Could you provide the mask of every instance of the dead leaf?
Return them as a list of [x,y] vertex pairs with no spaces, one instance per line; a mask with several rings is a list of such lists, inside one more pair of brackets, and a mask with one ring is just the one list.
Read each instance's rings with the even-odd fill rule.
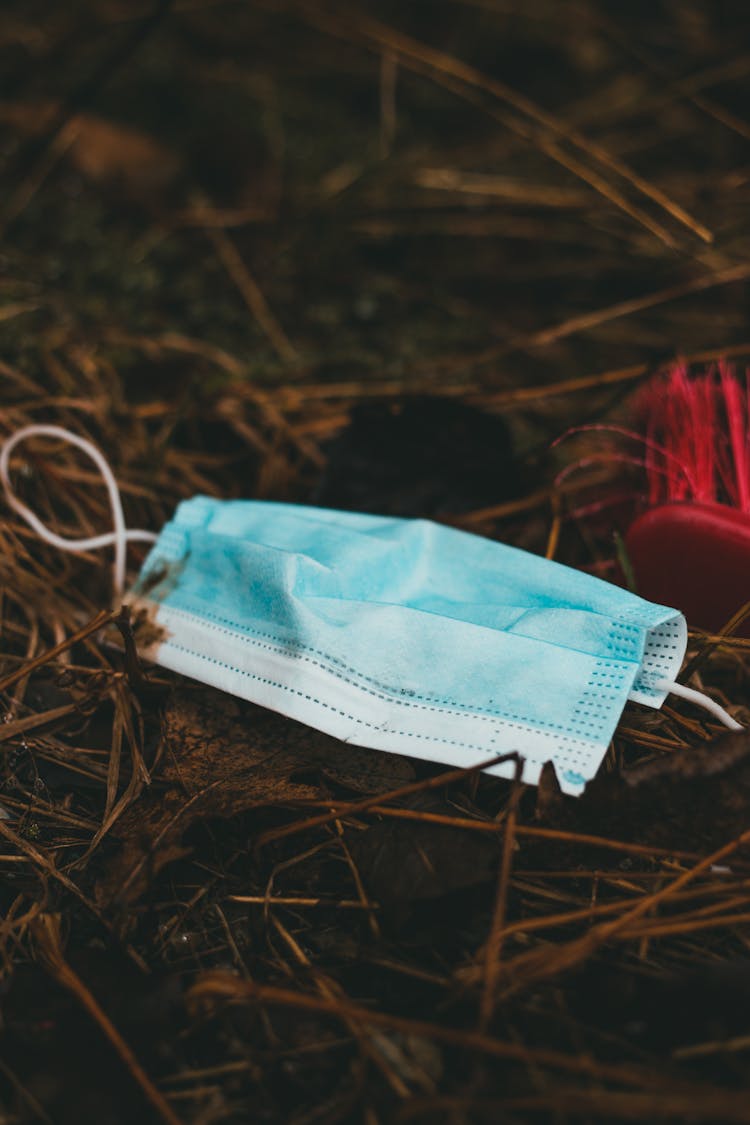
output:
[[[496,870],[499,852],[496,839],[429,822],[388,820],[373,825],[364,831],[349,835],[348,844],[367,889],[373,898],[390,908],[399,908],[440,898],[491,881]],[[455,808],[439,797],[418,794],[412,805],[420,811],[445,815],[455,814]]]
[[[94,183],[116,190],[128,198],[143,202],[150,202],[164,194],[177,179],[181,170],[181,160],[171,149],[139,130],[123,124],[108,121],[94,114],[78,113],[66,123],[67,158],[80,174]],[[29,136],[39,136],[56,125],[59,106],[54,102],[34,103],[0,103],[0,121]]]
[[741,834],[747,827],[747,810],[750,803],[750,733],[741,731],[726,733],[703,745],[660,757],[619,774],[604,774],[590,782],[580,800],[559,800],[552,794],[554,783],[549,776],[540,790],[536,817],[550,825],[663,847],[672,847],[696,851],[708,851]]
[[243,703],[220,692],[194,685],[174,691],[163,714],[163,743],[155,787],[141,795],[120,818],[112,831],[122,845],[96,890],[100,902],[131,902],[143,892],[150,878],[170,862],[186,853],[180,840],[191,823],[210,817],[225,818],[253,808],[327,796],[324,780],[366,793],[387,792],[415,778],[411,763],[395,755],[355,748],[275,713]]
[[419,517],[442,517],[499,503],[517,494],[519,472],[514,457],[510,433],[504,419],[462,402],[434,395],[413,395],[390,402],[380,401],[360,404],[353,408],[348,426],[329,444],[327,462],[313,501],[323,506]]

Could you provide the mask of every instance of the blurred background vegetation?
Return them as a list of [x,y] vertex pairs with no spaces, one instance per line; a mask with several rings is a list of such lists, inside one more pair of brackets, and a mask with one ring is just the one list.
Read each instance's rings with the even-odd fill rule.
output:
[[[132,402],[154,390],[143,349],[176,334],[227,353],[258,386],[310,390],[313,407],[345,403],[318,385],[348,383],[350,395],[416,388],[486,394],[660,360],[667,353],[726,349],[746,342],[744,268],[748,260],[748,12],[743,3],[469,0],[369,4],[180,2],[149,5],[83,0],[60,5],[6,0],[0,22],[0,135],[3,189],[3,334],[6,358],[38,371],[41,351],[80,345],[112,361]],[[183,391],[216,376],[215,356],[171,354],[171,376]]]

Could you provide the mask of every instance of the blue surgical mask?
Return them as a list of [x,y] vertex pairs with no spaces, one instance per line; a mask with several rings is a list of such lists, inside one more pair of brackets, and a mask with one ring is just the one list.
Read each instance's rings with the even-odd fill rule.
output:
[[[675,609],[651,604],[622,589],[581,572],[497,542],[423,520],[391,518],[261,501],[220,501],[200,496],[181,504],[157,538],[129,600],[143,610],[160,637],[144,653],[160,665],[276,711],[357,745],[468,767],[514,751],[524,758],[523,781],[535,784],[546,761],[553,761],[563,790],[578,795],[600,765],[628,699],[657,708],[671,689],[703,703],[729,725],[738,726],[716,703],[674,684],[688,640],[685,619]],[[514,762],[494,764],[489,771],[513,777]],[[0,470],[7,491],[7,456],[4,450]],[[126,541],[110,536],[123,560]]]
[[[287,715],[350,743],[461,766],[517,750],[525,759],[523,780],[536,784],[544,762],[554,760],[563,789],[578,794],[599,767],[627,699],[659,707],[666,694],[654,682],[675,679],[688,639],[684,618],[675,610],[649,604],[612,584],[513,548],[427,521],[389,518],[258,501],[220,501],[198,497],[181,505],[152,550],[134,591],[164,634],[150,654],[159,664]],[[493,768],[504,776],[514,773],[512,761]]]

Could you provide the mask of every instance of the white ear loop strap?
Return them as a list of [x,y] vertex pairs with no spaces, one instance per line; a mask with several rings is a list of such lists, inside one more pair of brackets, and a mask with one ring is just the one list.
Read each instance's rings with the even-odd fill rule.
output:
[[654,681],[652,686],[657,689],[683,698],[704,709],[716,717],[720,722],[731,730],[737,731],[745,729],[725,709],[706,694],[673,681],[663,679]]
[[[44,541],[63,551],[77,553],[114,545],[113,581],[115,594],[118,598],[123,593],[125,584],[127,543],[132,541],[153,542],[158,538],[155,533],[146,530],[126,528],[120,493],[112,469],[98,448],[91,442],[62,427],[54,425],[32,424],[21,428],[6,441],[0,453],[0,479],[8,505],[24,519]],[[62,537],[50,530],[28,506],[18,499],[12,488],[9,471],[10,456],[13,449],[26,438],[39,435],[58,438],[75,446],[93,460],[100,472],[107,488],[113,520],[114,530],[100,535],[75,539]]]

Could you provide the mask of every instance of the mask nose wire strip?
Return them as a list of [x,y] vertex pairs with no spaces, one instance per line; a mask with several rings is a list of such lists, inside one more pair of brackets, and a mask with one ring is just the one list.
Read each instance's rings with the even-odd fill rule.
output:
[[731,730],[737,731],[745,729],[725,709],[706,694],[670,680],[660,679],[652,682],[652,686],[660,691],[664,691],[687,700],[709,712],[723,724]]
[[[47,543],[63,551],[74,553],[114,546],[113,581],[115,596],[121,596],[125,587],[127,542],[153,542],[158,538],[156,534],[146,530],[126,528],[120,493],[113,471],[101,452],[93,443],[62,427],[42,424],[33,424],[21,428],[6,440],[0,452],[0,479],[8,505]],[[45,436],[57,438],[77,447],[95,463],[107,488],[114,526],[113,531],[96,536],[74,539],[61,536],[50,530],[29,507],[15,496],[10,479],[10,454],[19,443],[32,436]]]

